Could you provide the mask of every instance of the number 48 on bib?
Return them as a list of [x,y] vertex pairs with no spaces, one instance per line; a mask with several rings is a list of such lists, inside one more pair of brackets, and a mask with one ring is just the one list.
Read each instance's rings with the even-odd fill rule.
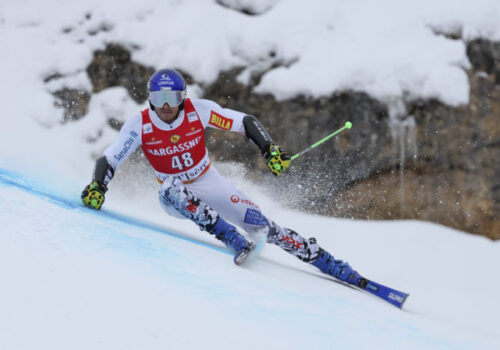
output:
[[185,168],[187,168],[191,167],[194,163],[190,152],[186,152],[186,153],[181,154],[180,158],[178,155],[172,157],[172,168],[182,170]]

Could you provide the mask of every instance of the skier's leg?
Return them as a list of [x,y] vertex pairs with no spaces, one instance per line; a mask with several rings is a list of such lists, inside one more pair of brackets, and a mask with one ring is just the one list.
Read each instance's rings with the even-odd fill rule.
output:
[[166,179],[163,183],[159,192],[159,198],[162,205],[166,212],[175,216],[187,218],[197,224],[201,230],[206,231],[213,235],[224,243],[228,247],[233,249],[238,252],[249,248],[249,242],[239,233],[235,227],[224,220],[216,211],[186,188],[182,181],[177,179]]
[[346,263],[340,260],[336,260],[326,251],[319,246],[314,238],[307,239],[292,230],[284,228],[269,220],[262,213],[259,207],[229,181],[218,173],[212,166],[207,173],[194,183],[187,185],[189,190],[202,198],[226,218],[249,233],[264,233],[268,243],[273,243],[305,262],[311,263],[325,273],[347,282],[356,284],[360,276]]
[[267,226],[268,222],[261,213],[259,207],[245,194],[235,187],[231,181],[220,175],[216,168],[212,165],[208,171],[196,181],[186,185],[187,189],[200,198],[212,208],[218,212],[226,220],[239,227],[251,235],[260,232],[263,227]]
[[361,276],[349,266],[349,264],[340,260],[336,260],[333,256],[318,245],[315,238],[306,239],[294,231],[280,226],[273,222],[271,222],[268,227],[267,240],[268,243],[273,243],[303,261],[309,263],[318,268],[324,273],[328,274],[342,281],[356,285],[360,282]]

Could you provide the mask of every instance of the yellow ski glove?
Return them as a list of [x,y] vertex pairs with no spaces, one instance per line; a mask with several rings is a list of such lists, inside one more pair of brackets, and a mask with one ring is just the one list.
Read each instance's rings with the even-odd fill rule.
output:
[[100,185],[95,181],[85,187],[85,188],[82,192],[81,196],[83,204],[88,207],[99,210],[104,202],[105,198],[105,193],[108,189],[104,186]]
[[290,165],[291,161],[291,157],[284,148],[278,145],[270,143],[268,150],[265,151],[263,155],[266,160],[266,163],[268,167],[275,176],[280,176],[281,172],[287,169]]

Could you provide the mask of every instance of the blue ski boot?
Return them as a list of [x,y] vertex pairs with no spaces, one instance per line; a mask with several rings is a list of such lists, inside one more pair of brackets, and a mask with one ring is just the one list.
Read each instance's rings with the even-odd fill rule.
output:
[[235,251],[234,261],[236,265],[240,265],[247,257],[250,252],[254,249],[255,245],[247,241],[245,237],[238,232],[235,226],[231,225],[220,217],[219,217],[217,221],[213,227],[209,232],[215,235],[217,239],[221,240],[227,247]]
[[322,249],[319,256],[317,260],[311,264],[318,268],[323,272],[332,276],[344,282],[357,286],[361,286],[364,280],[357,272],[352,269],[348,263],[341,260],[336,260],[327,252]]

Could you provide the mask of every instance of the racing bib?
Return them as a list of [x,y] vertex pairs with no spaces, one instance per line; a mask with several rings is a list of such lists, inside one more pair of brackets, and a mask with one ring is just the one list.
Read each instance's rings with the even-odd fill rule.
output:
[[176,128],[172,130],[163,130],[156,127],[152,122],[149,113],[149,109],[142,111],[142,148],[146,157],[157,173],[168,175],[174,175],[184,181],[191,181],[203,173],[208,167],[210,163],[204,137],[204,127],[190,99],[186,99],[184,107],[184,118],[181,124]]

